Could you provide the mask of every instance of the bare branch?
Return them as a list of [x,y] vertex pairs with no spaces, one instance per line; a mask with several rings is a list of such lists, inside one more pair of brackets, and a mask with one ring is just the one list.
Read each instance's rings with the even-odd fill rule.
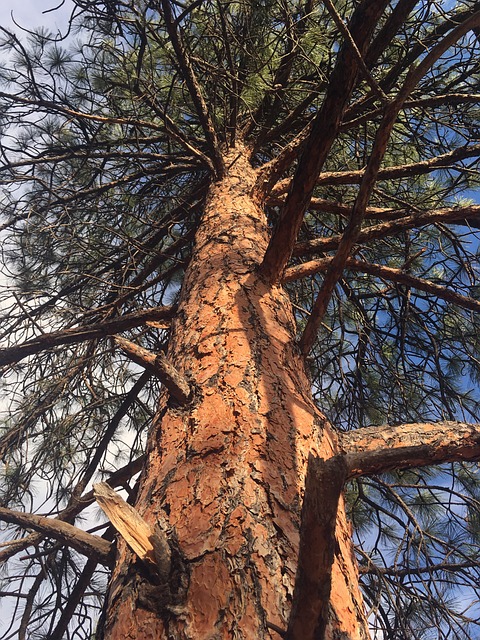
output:
[[115,341],[131,360],[151,371],[165,386],[176,401],[181,405],[185,405],[190,401],[192,392],[190,386],[186,380],[169,362],[163,353],[154,354],[143,348],[121,337],[116,337]]
[[344,456],[336,456],[326,461],[310,455],[307,471],[301,521],[299,555],[292,607],[286,638],[290,640],[323,640],[328,620],[332,573],[332,567],[335,555],[336,543],[335,532],[337,509],[346,476],[346,468]]
[[0,366],[15,363],[30,355],[58,346],[77,343],[109,336],[152,321],[157,322],[163,320],[168,320],[175,314],[175,307],[169,306],[167,307],[157,307],[125,315],[100,323],[79,327],[75,327],[62,331],[46,333],[36,338],[10,348],[0,349]]
[[[112,473],[106,482],[112,487],[123,486],[130,478],[141,470],[145,462],[146,457],[143,454],[117,471]],[[73,518],[77,515],[84,509],[95,501],[94,495],[92,490],[80,497],[76,497],[74,489],[71,502],[56,518],[61,521],[67,521]],[[34,533],[20,539],[9,541],[6,549],[0,552],[0,563],[4,562],[13,556],[27,548],[38,543],[42,538],[44,534]]]
[[480,424],[471,424],[459,422],[445,421],[447,422],[402,424],[395,426],[385,425],[358,429],[341,435],[340,445],[348,470],[348,478],[381,473],[394,469],[405,469],[457,461],[474,461],[480,459]]
[[34,514],[14,511],[4,508],[0,508],[0,520],[19,525],[27,529],[33,529],[64,544],[73,548],[80,553],[105,565],[110,566],[112,562],[111,549],[111,543],[97,536],[92,535],[72,525],[57,519],[48,518]]
[[170,549],[166,535],[156,526],[154,531],[141,517],[136,510],[106,483],[99,483],[94,485],[94,494],[96,500],[111,522],[114,527],[123,538],[131,549],[137,554],[139,558],[158,573],[163,583],[167,583],[170,572]]
[[345,40],[348,43],[352,50],[362,74],[374,93],[380,100],[384,104],[388,103],[388,97],[377,83],[371,74],[348,28],[337,11],[331,0],[323,0],[324,3]]
[[63,640],[65,634],[73,616],[75,610],[81,600],[82,596],[89,586],[96,569],[96,562],[89,558],[86,563],[78,580],[70,595],[66,604],[62,610],[61,615],[55,628],[49,635],[49,640]]

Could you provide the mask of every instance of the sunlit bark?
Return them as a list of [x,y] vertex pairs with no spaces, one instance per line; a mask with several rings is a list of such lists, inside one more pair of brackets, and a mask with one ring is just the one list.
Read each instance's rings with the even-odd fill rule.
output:
[[[136,508],[150,524],[161,523],[182,554],[186,574],[169,602],[158,602],[147,596],[130,552],[122,544],[110,591],[105,636],[110,639],[132,638],[278,638],[269,623],[285,630],[289,620],[298,553],[300,512],[309,452],[328,458],[337,450],[331,428],[312,404],[309,381],[294,341],[295,327],[289,299],[280,286],[269,285],[256,275],[268,241],[266,219],[250,194],[256,177],[240,148],[226,155],[227,177],[212,186],[197,237],[195,251],[186,276],[168,355],[169,359],[197,388],[192,404],[181,409],[165,400],[149,438],[149,458],[141,482]],[[336,529],[338,547],[333,572],[328,637],[341,630],[351,639],[368,637],[351,544],[351,532],[341,500]]]

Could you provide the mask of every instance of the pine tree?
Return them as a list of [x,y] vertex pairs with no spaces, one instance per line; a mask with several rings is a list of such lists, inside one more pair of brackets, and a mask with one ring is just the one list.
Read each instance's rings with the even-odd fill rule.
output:
[[480,589],[480,442],[478,261],[480,205],[475,204],[479,158],[479,68],[480,2],[275,0],[199,1],[159,0],[76,0],[66,37],[40,29],[21,39],[3,27],[0,99],[3,271],[0,318],[3,409],[0,431],[0,519],[4,524],[0,594],[12,616],[2,638],[261,639],[476,638],[479,631]]

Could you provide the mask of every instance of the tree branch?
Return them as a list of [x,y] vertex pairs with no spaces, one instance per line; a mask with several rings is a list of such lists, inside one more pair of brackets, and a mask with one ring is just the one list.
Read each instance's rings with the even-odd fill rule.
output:
[[[469,220],[476,221],[480,220],[480,205],[467,205],[469,206],[442,209],[406,216],[368,227],[361,231],[356,240],[356,244],[362,244],[388,236],[392,236],[398,232],[421,227],[439,222],[444,223],[455,223],[464,224]],[[296,244],[292,255],[297,256],[308,255],[314,253],[321,253],[334,250],[338,247],[341,238],[340,234],[326,238],[320,238]],[[325,209],[333,212],[342,212],[342,206],[330,203],[330,207]],[[288,269],[285,275],[285,280],[289,279],[288,273],[292,273],[292,269]],[[348,207],[343,205],[344,210],[349,211]]]
[[62,613],[54,630],[49,635],[49,640],[62,640],[65,636],[65,634],[72,619],[73,615],[85,592],[90,585],[91,581],[96,569],[96,563],[93,559],[88,559],[76,584],[68,598],[67,602],[62,609]]
[[[380,169],[377,175],[377,181],[403,178],[407,177],[423,175],[438,169],[453,167],[451,163],[480,155],[480,143],[470,145],[463,146],[447,153],[425,160],[419,162],[402,165],[393,166]],[[365,172],[365,168],[357,170],[334,172],[325,172],[320,175],[316,182],[317,186],[345,185],[360,184],[363,178]],[[278,183],[271,193],[276,197],[287,192],[292,183],[292,179],[287,179]]]
[[[399,269],[392,268],[381,265],[364,262],[350,258],[346,263],[346,268],[357,271],[369,274],[432,294],[439,298],[463,308],[476,312],[480,312],[480,302],[470,297],[455,292],[447,288],[424,279],[419,278],[406,273]],[[317,260],[311,261],[287,270],[284,281],[289,281],[315,273],[326,270],[331,262],[332,258],[324,258]]]
[[169,320],[174,314],[176,309],[172,306],[156,307],[125,315],[100,323],[75,327],[62,331],[47,333],[28,341],[10,348],[0,349],[0,366],[16,363],[28,356],[57,346],[77,343],[89,340],[106,337],[152,321]]
[[174,20],[171,7],[169,0],[162,0],[162,5],[166,27],[172,44],[176,54],[176,60],[186,84],[200,120],[213,161],[213,168],[218,178],[222,177],[224,173],[224,164],[214,126],[209,115],[209,111],[202,94],[187,52],[177,29],[176,21]]
[[158,526],[153,529],[141,518],[137,511],[106,483],[97,483],[93,488],[96,501],[109,519],[113,526],[142,561],[155,570],[163,584],[167,583],[169,578],[171,562],[171,555],[167,537]]
[[323,2],[345,40],[350,47],[363,76],[375,95],[379,98],[381,102],[385,104],[389,101],[388,97],[377,83],[371,74],[369,69],[366,64],[347,26],[337,11],[331,0],[323,0]]
[[468,569],[478,569],[479,563],[475,560],[459,563],[452,562],[452,563],[447,562],[418,567],[395,568],[387,567],[380,567],[370,562],[366,566],[362,565],[358,568],[360,576],[369,574],[373,575],[390,576],[397,578],[413,575],[417,576],[423,573],[430,574],[440,571],[447,573],[452,573]]
[[[145,462],[146,456],[142,455],[115,472],[111,474],[106,482],[113,487],[124,485],[126,481],[141,470]],[[77,515],[84,509],[95,501],[93,489],[79,498],[75,497],[75,489],[72,493],[73,497],[70,504],[62,511],[58,515],[56,520],[63,521],[67,521],[73,518]],[[35,533],[20,539],[10,541],[2,544],[7,545],[4,551],[0,551],[0,563],[4,562],[13,556],[27,548],[39,542],[42,538],[42,534]]]
[[[421,98],[408,100],[404,103],[402,110],[406,111],[410,109],[430,107],[442,105],[453,105],[475,103],[480,102],[480,95],[473,93],[466,94],[464,93],[453,93],[441,95]],[[372,120],[382,114],[384,108],[377,108],[366,112],[350,120],[345,119],[340,128],[342,132]],[[348,109],[345,115],[348,119]]]
[[340,455],[326,460],[310,455],[308,463],[301,520],[299,554],[292,606],[286,637],[289,640],[323,640],[328,620],[332,570],[336,546],[335,531],[337,510],[340,497],[346,477],[346,469],[344,457]]
[[458,26],[432,48],[417,66],[412,66],[409,71],[402,86],[394,100],[387,106],[381,123],[376,132],[373,147],[360,185],[351,216],[332,260],[329,264],[319,292],[299,343],[300,349],[304,355],[308,354],[315,341],[335,287],[340,278],[354,246],[361,231],[361,227],[367,205],[377,179],[381,163],[384,157],[391,134],[398,115],[406,99],[424,76],[447,49],[472,28],[480,26],[480,11]]
[[181,405],[187,404],[191,400],[192,391],[189,384],[186,380],[173,366],[162,352],[155,354],[123,338],[116,336],[115,341],[118,345],[132,361],[149,370],[161,381],[175,400]]
[[[312,198],[308,207],[310,211],[318,211],[338,214],[348,218],[351,214],[353,203],[351,205],[320,198]],[[378,207],[368,207],[366,210],[366,218],[389,219],[400,216],[402,212],[392,208]],[[272,195],[267,198],[267,206],[283,206],[285,199],[283,195]],[[300,243],[297,243],[294,248],[293,255],[297,255],[296,250]],[[325,241],[325,238],[320,239]]]
[[437,423],[417,423],[394,426],[386,425],[362,428],[339,435],[340,439],[339,447],[345,459],[348,478],[382,473],[395,469],[405,469],[458,461],[475,461],[480,459],[480,424],[446,421]]
[[[324,102],[313,122],[310,133],[303,148],[280,221],[270,240],[261,267],[262,274],[271,282],[279,280],[290,257],[306,210],[316,184],[320,172],[338,132],[347,103],[356,82],[358,67],[356,57],[348,43],[344,43],[339,53],[335,67],[332,73]],[[357,46],[360,55],[364,55],[372,33],[387,4],[386,0],[364,0],[355,10],[349,25],[349,30]]]
[[107,541],[97,536],[92,535],[72,525],[62,521],[34,514],[14,511],[4,508],[0,508],[0,520],[19,525],[27,529],[33,529],[64,544],[73,548],[80,553],[101,563],[107,566],[111,566],[113,559],[111,553],[112,545]]

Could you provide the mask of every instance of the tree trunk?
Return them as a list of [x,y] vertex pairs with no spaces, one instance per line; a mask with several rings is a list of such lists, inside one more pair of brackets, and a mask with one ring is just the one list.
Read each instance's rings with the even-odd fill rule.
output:
[[[169,595],[160,587],[148,589],[148,575],[121,542],[107,606],[104,636],[110,640],[145,639],[279,638],[268,622],[286,630],[291,607],[299,543],[299,523],[307,460],[310,452],[328,459],[336,449],[335,438],[324,417],[315,409],[303,361],[294,343],[295,327],[290,301],[281,287],[268,285],[255,275],[268,243],[268,228],[264,213],[251,194],[256,176],[242,147],[225,153],[226,177],[212,185],[184,283],[178,313],[172,329],[168,358],[196,388],[193,403],[180,409],[165,398],[148,439],[148,462],[141,479],[136,508],[149,524],[159,523],[176,544]],[[338,546],[333,569],[330,616],[326,637],[356,639],[368,637],[351,540],[351,532],[342,502],[339,506],[336,534]]]

